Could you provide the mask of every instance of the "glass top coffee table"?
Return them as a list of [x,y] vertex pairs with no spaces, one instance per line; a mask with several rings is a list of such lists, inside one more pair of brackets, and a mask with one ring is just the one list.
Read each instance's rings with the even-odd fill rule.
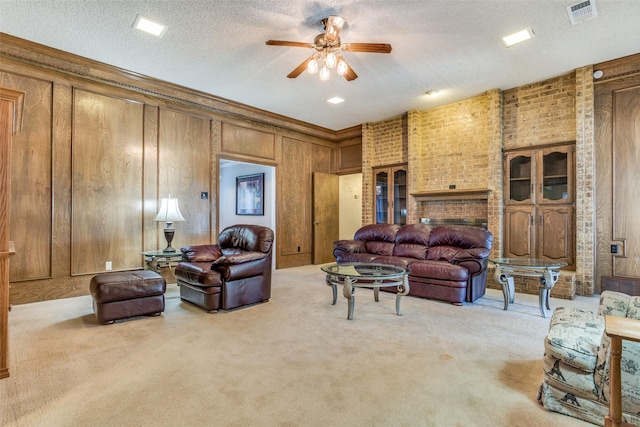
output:
[[352,321],[354,312],[355,299],[354,295],[356,287],[372,288],[374,292],[374,298],[377,303],[379,300],[379,288],[395,286],[397,289],[396,300],[396,314],[401,317],[400,305],[401,297],[409,293],[408,271],[401,267],[389,265],[370,263],[335,263],[320,267],[326,274],[326,284],[332,288],[333,294],[333,300],[332,304],[335,305],[337,300],[337,286],[343,286],[343,295],[348,301],[348,319]]
[[557,281],[560,273],[560,268],[566,266],[566,263],[540,259],[530,258],[497,258],[488,260],[495,265],[494,280],[502,286],[504,298],[504,310],[507,310],[509,303],[514,303],[515,289],[513,276],[532,277],[536,277],[540,278],[539,297],[540,310],[542,317],[546,317],[547,311],[551,309],[550,304],[550,292]]

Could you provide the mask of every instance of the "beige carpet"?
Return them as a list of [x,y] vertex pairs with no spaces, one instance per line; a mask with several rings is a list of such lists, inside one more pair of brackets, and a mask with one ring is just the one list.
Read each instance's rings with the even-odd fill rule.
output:
[[[504,312],[501,292],[493,290],[476,303],[461,307],[412,297],[402,298],[403,316],[395,316],[395,295],[382,292],[376,304],[371,290],[357,289],[354,321],[346,320],[347,304],[340,292],[337,305],[331,306],[331,291],[317,265],[274,271],[272,301],[239,310],[210,314],[180,300],[177,286],[169,285],[163,317],[143,317],[106,326],[96,324],[89,296],[16,306],[10,314],[11,377],[0,381],[0,425],[7,426],[521,426],[591,426],[578,420],[544,410],[535,399],[542,376],[543,340],[550,320],[540,317],[536,296],[517,294],[516,303]],[[573,305],[596,310],[596,298],[579,298],[573,301],[552,300],[553,305]]]

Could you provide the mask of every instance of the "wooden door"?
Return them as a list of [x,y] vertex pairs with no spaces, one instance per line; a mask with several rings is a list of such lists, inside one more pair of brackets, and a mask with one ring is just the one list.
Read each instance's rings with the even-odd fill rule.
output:
[[504,257],[535,257],[535,238],[534,215],[534,208],[531,206],[507,206],[505,209],[505,232]]
[[313,175],[313,203],[314,225],[314,264],[322,264],[336,261],[333,255],[333,242],[339,239],[339,176],[330,174],[315,172]]
[[545,206],[537,209],[538,225],[538,258],[567,263],[569,267],[573,267],[574,257],[574,240],[573,208],[569,206]]
[[622,256],[615,256],[613,260],[613,276],[640,277],[640,216],[638,188],[640,181],[640,127],[638,121],[640,114],[640,85],[614,92],[613,103],[613,240],[622,242],[623,248]]
[[13,253],[13,245],[10,241],[10,214],[11,178],[11,169],[12,139],[13,135],[21,130],[24,99],[24,93],[0,87],[0,227],[0,378],[5,378],[9,376],[9,358],[8,313],[10,309],[9,298],[9,258]]

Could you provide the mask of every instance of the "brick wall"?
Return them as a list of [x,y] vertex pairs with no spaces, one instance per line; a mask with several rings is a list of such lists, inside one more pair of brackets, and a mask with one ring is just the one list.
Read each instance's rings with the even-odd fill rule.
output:
[[362,169],[363,176],[362,217],[362,224],[370,224],[375,222],[373,212],[375,187],[373,181],[372,169],[379,166],[407,163],[408,148],[407,125],[407,115],[393,119],[375,123],[367,123],[363,125],[362,138],[362,156],[363,160]]
[[576,85],[575,72],[560,77],[522,86],[504,91],[504,149],[509,149],[571,141],[576,140],[576,124],[575,105]]
[[[408,162],[408,193],[448,190],[450,184],[455,184],[457,189],[489,189],[488,201],[416,202],[413,197],[408,199],[408,223],[418,222],[421,217],[447,218],[486,217],[494,237],[493,257],[502,254],[503,206],[503,150],[572,141],[576,141],[576,244],[576,272],[563,272],[552,293],[553,297],[572,298],[576,293],[590,296],[593,292],[593,183],[594,171],[593,148],[593,96],[592,67],[585,67],[562,76],[503,91],[493,90],[474,98],[424,111],[410,111],[404,116],[391,120],[363,125],[363,224],[373,223],[373,188],[371,167]],[[537,282],[524,279],[520,285],[519,292],[537,293]],[[487,286],[497,287],[491,271]]]

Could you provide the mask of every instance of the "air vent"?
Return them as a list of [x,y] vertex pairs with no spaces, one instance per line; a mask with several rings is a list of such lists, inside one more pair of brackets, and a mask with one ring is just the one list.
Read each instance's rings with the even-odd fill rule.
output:
[[595,0],[587,0],[567,7],[567,10],[571,24],[574,25],[593,18],[597,17],[597,12],[595,2]]

